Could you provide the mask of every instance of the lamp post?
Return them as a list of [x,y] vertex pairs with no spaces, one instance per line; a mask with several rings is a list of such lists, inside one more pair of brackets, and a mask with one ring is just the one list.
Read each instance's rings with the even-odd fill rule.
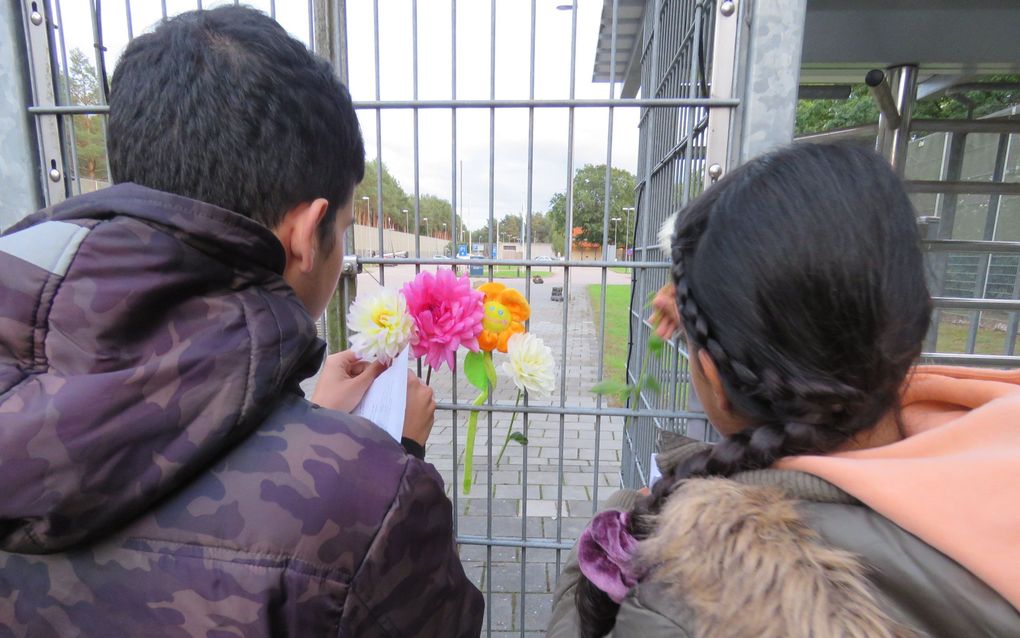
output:
[[[617,244],[618,246],[618,222],[623,219],[619,217],[615,217],[610,219],[614,224],[614,254]],[[615,253],[614,255],[614,261],[615,259]]]
[[448,238],[447,227],[448,229],[448,224],[444,222],[443,225],[444,233],[443,237],[446,238]]
[[404,238],[405,248],[408,256],[412,249],[411,235],[409,231],[409,209],[401,209],[405,216]]
[[425,217],[421,220],[425,223],[426,227],[426,235],[429,236],[429,230],[428,221],[429,221],[427,217]]
[[630,226],[630,213],[635,211],[635,207],[624,207],[621,209],[627,213],[627,219],[625,227],[625,239],[624,254],[626,259],[629,240]]
[[361,199],[365,201],[367,206],[368,216],[367,225],[371,225],[371,213],[370,200],[369,196],[362,196]]

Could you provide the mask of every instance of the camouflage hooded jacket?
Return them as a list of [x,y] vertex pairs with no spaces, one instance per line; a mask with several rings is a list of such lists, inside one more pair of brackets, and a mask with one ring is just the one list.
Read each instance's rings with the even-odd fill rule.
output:
[[320,408],[303,399],[297,383],[315,371],[324,352],[309,315],[282,278],[284,251],[272,233],[249,219],[203,203],[127,184],[76,198],[23,220],[0,241],[0,636],[477,636],[484,610],[481,595],[466,578],[453,544],[451,506],[435,468],[406,454],[387,434],[367,421]]

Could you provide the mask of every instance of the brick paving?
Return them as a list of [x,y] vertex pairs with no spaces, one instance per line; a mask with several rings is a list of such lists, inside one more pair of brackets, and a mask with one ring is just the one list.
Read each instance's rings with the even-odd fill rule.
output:
[[[498,467],[494,463],[510,422],[510,414],[492,413],[490,457],[489,415],[481,413],[475,448],[472,491],[466,495],[461,491],[467,413],[440,411],[426,449],[426,460],[436,466],[446,482],[447,494],[456,501],[458,535],[500,539],[560,541],[572,545],[592,514],[595,498],[602,502],[620,485],[622,419],[565,414],[532,414],[525,420],[518,414],[513,429],[525,431],[530,443],[524,447],[512,441]],[[552,593],[565,551],[466,544],[461,546],[461,557],[468,575],[486,595],[493,636],[542,635],[549,616]],[[599,269],[572,269],[570,293],[565,302],[550,301],[552,286],[562,286],[562,269],[556,268],[543,284],[531,284],[532,319],[529,329],[551,347],[565,380],[550,399],[531,399],[531,405],[559,406],[562,386],[565,407],[596,408],[596,398],[589,390],[598,380],[598,337],[586,284],[601,282]],[[478,394],[460,374],[455,380],[447,369],[433,374],[432,382],[438,402],[452,402],[455,382],[457,402],[468,403]],[[387,268],[386,287],[395,288],[415,275],[411,267]],[[513,406],[517,389],[502,377],[492,402]],[[359,290],[368,290],[378,285],[367,273],[359,276]],[[628,283],[628,277],[609,271],[607,283]],[[524,280],[499,280],[524,292]],[[505,355],[496,354],[497,370]],[[563,350],[564,325],[566,329],[566,355]],[[568,311],[566,323],[563,316],[564,302]],[[455,446],[457,476],[454,482]]]

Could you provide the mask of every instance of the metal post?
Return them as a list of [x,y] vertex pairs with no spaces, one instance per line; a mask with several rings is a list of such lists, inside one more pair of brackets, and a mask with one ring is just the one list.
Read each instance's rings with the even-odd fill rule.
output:
[[41,181],[36,172],[41,165],[36,146],[36,135],[31,116],[25,111],[25,104],[30,103],[31,85],[31,74],[25,39],[25,29],[21,12],[24,3],[1,3],[0,8],[0,77],[9,78],[5,91],[0,91],[0,120],[9,123],[0,128],[0,165],[0,181],[4,186],[0,191],[0,231],[12,225],[26,214],[43,206],[44,200]]
[[[740,17],[746,10],[744,6],[747,2],[740,2],[739,8],[736,2],[721,2],[716,10],[715,32],[713,36],[713,49],[714,53],[709,98],[731,98],[735,92],[736,62],[739,49]],[[730,151],[731,140],[730,131],[737,116],[728,108],[710,109],[705,165],[707,174],[705,182],[713,182],[721,177],[729,167],[732,155]]]
[[890,160],[897,173],[902,176],[905,168],[907,148],[907,144],[909,140],[913,107],[916,99],[918,74],[916,65],[904,65],[895,68],[896,80],[896,109],[899,114],[899,126],[895,127],[892,135]]
[[[45,4],[23,0],[20,4],[29,59],[32,94],[31,104],[37,106],[56,106],[55,84],[52,65],[48,22],[49,18],[44,11]],[[35,124],[38,146],[41,150],[41,163],[35,164],[40,170],[39,180],[43,187],[46,204],[52,205],[64,200],[67,195],[66,178],[58,115],[37,115]]]
[[757,156],[791,142],[793,138],[807,0],[771,0],[767,2],[755,2],[751,8],[748,22],[746,70],[742,75],[742,100],[737,112],[740,139],[738,163],[743,163]]

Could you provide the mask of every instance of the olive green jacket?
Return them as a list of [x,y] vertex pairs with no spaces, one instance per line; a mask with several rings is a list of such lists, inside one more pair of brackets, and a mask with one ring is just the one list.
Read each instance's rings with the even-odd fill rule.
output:
[[[641,543],[638,559],[648,573],[622,603],[612,637],[766,638],[794,636],[935,637],[1020,636],[1020,612],[963,567],[828,482],[808,474],[779,470],[761,470],[738,474],[728,479],[692,479],[682,484],[663,507],[653,535]],[[560,576],[547,635],[551,638],[579,636],[573,591],[580,574],[573,552]],[[660,443],[658,462],[664,471],[704,445],[675,435]],[[606,508],[632,509],[638,493],[626,490],[613,494]]]

